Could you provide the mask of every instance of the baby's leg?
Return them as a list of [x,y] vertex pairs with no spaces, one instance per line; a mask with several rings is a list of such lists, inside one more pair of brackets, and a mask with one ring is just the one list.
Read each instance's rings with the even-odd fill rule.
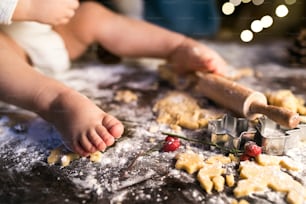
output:
[[[90,100],[86,97],[77,92],[68,89],[58,93],[56,98],[51,103],[47,110],[40,112],[42,117],[53,123],[62,134],[64,142],[68,148],[69,148],[73,151],[85,156],[89,153],[92,153],[96,151],[104,151],[106,147],[110,146],[114,143],[115,139],[121,137],[123,130],[123,125],[117,119],[103,111]],[[40,94],[42,95],[37,97],[37,101],[44,101],[47,96],[43,93]]]
[[13,104],[37,113],[43,118],[54,125],[60,132],[66,145],[73,151],[84,156],[98,150],[103,150],[114,143],[114,139],[120,137],[123,132],[123,126],[117,119],[107,114],[95,105],[94,103],[84,96],[59,82],[38,72],[26,62],[26,55],[21,48],[0,31],[0,100]]
[[26,62],[30,64],[30,60],[28,56],[24,50],[12,39],[0,29],[0,43],[1,47],[0,48],[4,50],[8,49],[8,56],[12,56],[17,55],[18,58],[20,58]]

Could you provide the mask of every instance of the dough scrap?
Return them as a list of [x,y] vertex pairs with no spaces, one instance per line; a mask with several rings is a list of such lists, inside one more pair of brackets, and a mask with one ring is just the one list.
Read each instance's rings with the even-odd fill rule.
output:
[[[183,75],[185,76],[181,76],[176,73],[166,64],[163,64],[158,67],[158,72],[160,77],[168,82],[177,89],[180,90],[184,90],[188,88],[192,87],[196,84],[198,79],[194,73],[188,74]],[[238,80],[244,77],[247,77],[254,76],[254,71],[251,67],[247,67],[235,68],[231,67],[224,71],[224,77],[225,77],[231,80]]]
[[70,165],[71,162],[80,158],[81,157],[77,154],[73,153],[69,153],[67,154],[63,154],[60,158],[60,162],[62,167],[66,167],[66,166]]
[[90,153],[89,160],[95,163],[101,162],[102,152],[98,151],[95,152],[91,154]]
[[180,131],[181,127],[189,129],[196,129],[201,128],[207,126],[209,119],[218,117],[204,109],[201,109],[196,100],[186,93],[177,91],[173,91],[168,93],[165,97],[157,101],[153,108],[153,112],[156,112],[158,115],[156,119],[158,123],[168,124],[172,129]]
[[195,74],[189,74],[182,76],[180,76],[172,70],[165,64],[163,64],[158,67],[158,72],[160,77],[168,82],[177,89],[180,90],[184,90],[188,88],[193,86],[197,81],[197,76],[196,78]]
[[265,94],[267,97],[268,103],[272,105],[282,107],[292,111],[293,112],[298,113],[302,115],[306,115],[306,107],[304,106],[305,102],[302,98],[296,96],[290,91],[292,90],[282,89],[281,90],[270,92],[269,92]]
[[133,92],[129,90],[119,90],[118,92],[117,90],[114,100],[117,101],[127,103],[132,103],[130,102],[136,101],[138,100],[138,96]]
[[225,73],[225,77],[231,80],[236,81],[242,78],[246,77],[250,77],[255,75],[254,71],[255,70],[249,67],[241,67],[243,68],[233,69],[235,68],[229,69],[227,73]]
[[[71,162],[80,158],[82,157],[76,153],[70,152],[63,146],[60,146],[56,148],[52,150],[51,150],[50,154],[47,159],[48,164],[51,165],[58,164],[58,163],[63,167],[69,166]],[[96,152],[89,155],[89,157],[90,161],[95,162],[99,162],[101,161],[102,153],[99,151]]]

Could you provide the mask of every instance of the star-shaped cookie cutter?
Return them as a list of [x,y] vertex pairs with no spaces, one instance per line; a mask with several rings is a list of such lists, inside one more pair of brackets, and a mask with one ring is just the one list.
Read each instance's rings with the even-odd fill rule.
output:
[[211,134],[211,143],[221,145],[226,147],[231,148],[241,149],[246,141],[253,140],[254,140],[256,134],[256,130],[254,126],[250,121],[245,118],[239,118],[231,116],[232,115],[225,114],[223,117],[209,121],[208,126],[208,130]]

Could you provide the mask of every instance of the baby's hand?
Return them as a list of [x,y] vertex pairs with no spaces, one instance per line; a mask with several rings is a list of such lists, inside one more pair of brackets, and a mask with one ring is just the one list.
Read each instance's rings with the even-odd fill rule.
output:
[[170,66],[179,74],[183,74],[187,72],[195,71],[208,72],[213,72],[219,74],[226,72],[227,67],[227,63],[223,60],[219,54],[213,50],[196,41],[189,38],[186,38],[176,50],[172,53],[168,59]]
[[74,16],[75,12],[79,5],[79,0],[19,0],[12,20],[25,20],[34,21],[46,24],[55,25],[69,23],[70,18]]

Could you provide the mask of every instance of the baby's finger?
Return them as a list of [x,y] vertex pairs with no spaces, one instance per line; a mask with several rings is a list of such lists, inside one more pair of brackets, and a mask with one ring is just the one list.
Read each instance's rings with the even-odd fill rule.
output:
[[66,18],[70,18],[69,19],[73,17],[75,14],[75,10],[68,10],[66,16]]
[[61,25],[66,24],[70,21],[71,17],[67,16],[65,17],[64,17],[59,20],[58,21],[55,25]]
[[63,8],[67,8],[75,10],[79,7],[80,4],[78,0],[62,0],[62,6]]

